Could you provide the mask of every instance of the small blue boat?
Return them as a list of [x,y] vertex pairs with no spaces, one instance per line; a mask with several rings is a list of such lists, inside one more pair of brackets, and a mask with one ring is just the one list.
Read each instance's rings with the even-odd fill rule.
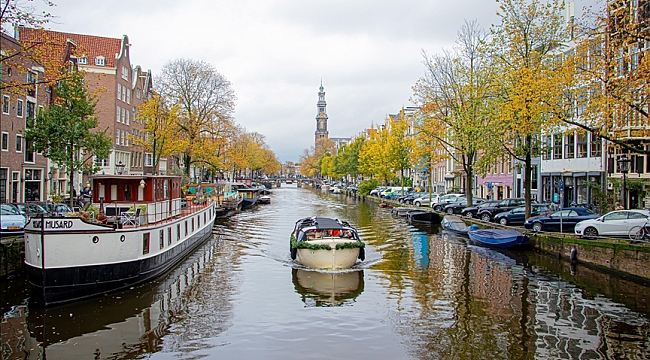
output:
[[528,244],[529,238],[516,230],[506,229],[480,229],[476,230],[472,230],[468,231],[468,235],[471,240],[481,245],[497,248],[505,249]]

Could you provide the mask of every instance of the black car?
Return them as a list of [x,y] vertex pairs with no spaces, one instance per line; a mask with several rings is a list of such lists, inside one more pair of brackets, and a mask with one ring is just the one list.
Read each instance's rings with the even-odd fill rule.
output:
[[541,231],[560,232],[560,225],[563,232],[573,232],[576,224],[581,221],[598,218],[600,215],[586,208],[580,207],[567,207],[552,213],[547,216],[532,217],[526,220],[523,226],[527,229],[531,229],[536,232]]
[[498,203],[492,206],[482,208],[478,211],[477,216],[480,220],[487,222],[492,221],[495,215],[499,213],[511,210],[517,207],[524,206],[525,204],[525,198],[508,198],[502,200]]
[[472,207],[467,207],[462,210],[461,215],[461,216],[469,218],[476,218],[479,210],[485,207],[493,206],[500,202],[502,200],[488,200],[490,201],[485,201],[479,204]]
[[[494,222],[500,223],[502,225],[519,225],[524,224],[525,220],[526,210],[526,206],[521,206],[508,211],[499,213],[494,216]],[[547,215],[550,211],[548,204],[531,204],[531,217],[543,215]]]
[[[442,211],[448,214],[461,214],[463,210],[467,207],[467,198],[463,197],[462,198],[458,198],[458,201],[452,202],[444,206]],[[484,202],[484,199],[480,198],[473,198],[473,202],[475,205]]]

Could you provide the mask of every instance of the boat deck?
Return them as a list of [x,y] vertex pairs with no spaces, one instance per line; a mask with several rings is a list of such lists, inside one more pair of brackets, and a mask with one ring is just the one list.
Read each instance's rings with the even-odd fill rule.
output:
[[[195,204],[191,203],[187,206],[182,208],[179,214],[160,220],[156,222],[147,222],[143,224],[131,224],[125,223],[123,216],[118,216],[116,217],[121,225],[121,229],[129,229],[146,227],[151,226],[156,226],[170,222],[171,222],[179,218],[185,217],[194,213],[196,213],[211,205],[211,203]],[[144,214],[140,216],[148,216]]]

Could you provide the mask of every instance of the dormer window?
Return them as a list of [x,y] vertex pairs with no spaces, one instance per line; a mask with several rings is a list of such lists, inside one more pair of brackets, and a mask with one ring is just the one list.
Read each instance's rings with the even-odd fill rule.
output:
[[88,64],[88,58],[84,56],[85,57],[81,57],[77,59],[77,64],[81,65],[85,65]]
[[95,65],[98,66],[105,66],[105,57],[101,56],[99,56],[95,58]]

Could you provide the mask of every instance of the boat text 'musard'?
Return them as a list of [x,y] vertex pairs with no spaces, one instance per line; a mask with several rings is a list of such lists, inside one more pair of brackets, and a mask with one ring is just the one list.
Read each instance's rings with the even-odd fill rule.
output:
[[[71,229],[75,223],[71,220],[47,220],[45,221],[44,222],[44,229]],[[33,228],[41,228],[43,224],[41,220],[35,220],[37,221],[33,221]]]

